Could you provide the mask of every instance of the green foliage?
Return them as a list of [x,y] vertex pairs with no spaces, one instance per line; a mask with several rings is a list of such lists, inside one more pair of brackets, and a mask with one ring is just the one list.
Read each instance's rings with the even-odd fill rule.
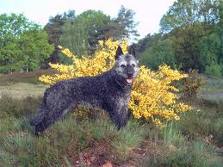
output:
[[59,40],[62,34],[62,28],[66,21],[73,21],[75,18],[75,11],[71,10],[67,12],[66,13],[65,11],[63,15],[59,14],[55,15],[57,16],[51,17],[50,17],[48,22],[45,26],[44,29],[48,34],[49,42],[50,44],[54,44],[56,46],[60,44],[60,42]]
[[136,28],[137,24],[135,23],[134,18],[135,13],[131,9],[127,9],[122,6],[119,11],[117,18],[112,18],[106,15],[100,11],[89,10],[84,12],[77,16],[73,19],[69,20],[65,20],[62,31],[62,34],[60,38],[60,42],[64,47],[68,48],[73,52],[78,55],[85,55],[93,53],[96,49],[98,41],[101,40],[106,40],[112,38],[118,40],[125,38],[130,38],[135,39],[138,35]]
[[[159,34],[148,36],[144,39],[139,42],[138,46],[140,53],[142,57],[142,62],[152,68],[157,68],[161,63],[166,63],[174,67],[187,72],[194,68],[200,72],[198,73],[205,73],[217,76],[222,76],[222,70],[221,66],[223,62],[222,54],[223,48],[222,27],[223,17],[222,13],[223,9],[221,1],[217,0],[210,1],[194,0],[177,0],[169,9],[165,15],[162,18],[160,22],[161,29]],[[145,50],[145,46],[147,47]]]
[[169,123],[161,132],[161,136],[163,136],[163,140],[166,145],[173,146],[177,148],[181,147],[186,144],[186,141],[184,137],[177,127],[177,126],[173,124],[173,122]]
[[[160,163],[167,167],[186,167],[190,166],[197,167],[208,167],[208,153],[206,149],[205,151],[205,144],[201,142],[194,142],[191,147],[187,148],[188,149],[182,148],[170,154],[165,158],[163,162],[158,162]],[[211,154],[210,152],[209,154]]]
[[97,40],[101,39],[99,30],[104,26],[110,21],[110,17],[106,15],[99,11],[89,10],[88,10],[77,16],[74,20],[68,21],[64,24],[63,29],[63,34],[61,37],[61,43],[64,47],[69,48],[73,52],[79,55],[83,55],[87,53],[89,49],[95,49],[97,41]]
[[[164,144],[161,148],[163,152],[159,154],[154,157],[150,157],[145,161],[144,162],[142,166],[150,166],[155,167],[159,166],[172,167],[189,167],[187,166],[200,167],[218,166],[220,167],[222,163],[220,158],[216,154],[213,146],[198,138],[190,140],[184,136],[183,137],[182,132],[186,133],[185,132],[179,129],[178,125],[170,124],[168,125],[163,130],[161,135],[164,139]],[[190,123],[191,125],[191,122],[187,122]],[[157,148],[158,150],[158,145]]]
[[0,43],[0,72],[26,71],[34,70],[39,67],[43,60],[47,58],[54,48],[48,44],[48,37],[46,33],[37,25],[33,23],[28,21],[22,14],[18,15],[14,14],[9,15],[3,14],[0,17],[0,30],[1,34]]
[[209,0],[205,1],[201,0],[178,0],[174,2],[174,3],[169,9],[167,13],[163,16],[160,22],[161,30],[162,32],[166,33],[172,31],[172,30],[184,27],[187,25],[193,25],[193,24],[198,22],[202,22],[205,24],[211,24],[217,21],[218,17],[216,17],[218,14],[218,4],[219,0]]
[[220,65],[216,63],[217,64],[211,64],[207,66],[206,65],[205,73],[209,75],[217,76],[218,77],[222,76],[222,72],[223,70],[222,65]]
[[135,23],[134,18],[135,12],[132,10],[128,9],[123,6],[121,6],[120,10],[119,10],[117,18],[114,19],[114,21],[116,24],[117,22],[120,27],[119,38],[131,38],[135,39],[140,35],[136,32],[138,31],[135,29],[137,25],[137,23]]
[[22,69],[26,69],[26,71],[30,71],[38,68],[46,58],[48,58],[50,53],[52,52],[53,48],[52,46],[48,44],[48,40],[47,39],[48,37],[46,32],[42,31],[29,31],[24,33],[20,36],[20,38],[19,43],[21,47],[20,48],[23,55],[23,59],[22,62],[23,64]]
[[211,142],[212,142],[214,139],[216,143],[220,144],[223,142],[222,137],[223,137],[223,133],[221,129],[223,128],[223,121],[222,123],[223,118],[223,114],[222,109],[223,103],[214,103],[210,101],[206,101],[203,105],[206,106],[196,111],[192,111],[182,117],[181,121],[177,123],[177,125],[181,131],[183,131],[187,136],[188,134],[191,138],[195,138],[200,136]]
[[185,71],[189,71],[191,69],[197,69],[201,72],[203,72],[205,67],[203,62],[202,64],[203,58],[200,53],[199,46],[200,39],[206,32],[204,31],[204,27],[203,27],[199,24],[194,24],[192,25],[188,25],[183,28],[179,29],[176,30],[174,34],[174,47],[175,51],[176,59],[177,64],[180,64],[181,67],[179,67]]
[[[50,56],[48,60],[44,63],[50,63],[48,62],[57,63],[61,58],[60,54],[59,56],[59,51],[57,48],[58,45],[60,45],[60,38],[63,32],[62,33],[62,28],[66,21],[71,21],[75,19],[75,11],[67,11],[69,12],[65,12],[62,16],[61,14],[57,14],[56,16],[52,17],[50,17],[48,22],[45,26],[44,29],[47,33],[48,35],[48,39],[49,43],[54,45],[55,48],[53,52]],[[45,64],[46,68],[48,65],[49,64]]]
[[[108,158],[112,158],[117,161],[124,161],[128,157],[130,152],[139,145],[143,138],[148,133],[147,129],[143,129],[139,130],[140,126],[137,122],[130,121],[126,128],[119,131],[117,129],[106,115],[98,115],[97,119],[91,117],[81,120],[77,120],[73,114],[68,115],[63,120],[59,121],[47,130],[44,134],[39,137],[34,136],[28,120],[38,107],[40,99],[27,98],[25,99],[16,99],[6,96],[1,96],[0,107],[0,166],[14,166],[15,164],[21,166],[64,166],[68,162],[74,165],[78,159],[79,162],[79,156],[90,149],[94,149],[91,156],[98,158],[102,155],[106,156],[107,153]],[[82,164],[87,164],[83,160]],[[117,156],[115,155],[124,155],[122,156]],[[98,166],[97,164],[92,166]]]
[[162,40],[163,39],[156,41],[152,46],[147,48],[141,55],[141,57],[140,62],[145,65],[153,69],[157,69],[159,65],[164,64],[166,64],[172,67],[172,68],[176,67],[175,53],[174,52],[173,47],[173,43],[171,39],[166,39]]

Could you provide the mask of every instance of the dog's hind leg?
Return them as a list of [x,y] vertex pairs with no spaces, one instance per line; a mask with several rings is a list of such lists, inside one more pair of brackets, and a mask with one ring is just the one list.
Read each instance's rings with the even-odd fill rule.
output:
[[45,114],[43,116],[42,120],[35,125],[35,134],[37,134],[41,133],[52,124],[58,120],[62,118],[70,111],[74,108],[74,105],[70,105],[69,107],[65,109],[63,108],[57,108],[55,111],[55,109],[51,111],[45,112]]

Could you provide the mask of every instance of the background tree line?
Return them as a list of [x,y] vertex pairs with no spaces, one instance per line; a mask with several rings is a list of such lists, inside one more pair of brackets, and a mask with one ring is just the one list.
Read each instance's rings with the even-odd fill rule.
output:
[[0,73],[5,72],[3,73],[18,71],[30,71],[42,67],[47,67],[48,62],[65,62],[69,63],[70,61],[61,56],[57,47],[59,45],[66,47],[78,55],[87,55],[93,53],[96,48],[97,41],[112,38],[118,40],[124,38],[135,38],[139,35],[136,30],[136,24],[134,20],[134,12],[121,6],[121,7],[116,18],[112,18],[100,11],[88,10],[76,16],[74,10],[67,11],[62,14],[58,14],[54,17],[50,17],[48,23],[43,27],[31,22],[23,15],[9,14],[11,15],[3,14],[0,15]]
[[48,43],[48,39],[47,34],[40,26],[27,20],[22,14],[18,15],[14,14],[9,15],[3,14],[0,17],[0,72],[26,71],[29,71],[38,68],[49,55],[53,51],[53,47]]
[[167,12],[162,18],[160,22],[160,32],[152,35],[148,35],[143,39],[140,40],[137,46],[141,56],[141,62],[150,67],[156,69],[160,64],[165,63],[181,70],[188,71],[192,69],[196,69],[203,73],[219,76],[223,76],[223,2],[220,0],[177,0],[169,9]]
[[[137,39],[138,35],[136,28],[137,24],[134,19],[135,12],[122,6],[118,12],[117,17],[113,18],[100,11],[90,10],[84,12],[76,16],[74,9],[49,18],[48,22],[43,28],[36,24],[29,21],[25,16],[12,14],[8,15],[4,14],[0,15],[0,72],[23,71],[28,71],[43,67],[47,67],[48,62],[58,62],[69,63],[69,61],[60,55],[57,45],[61,45],[70,49],[79,56],[82,55],[90,55],[95,51],[96,47],[97,41],[112,38],[116,41],[125,38]],[[197,68],[199,72],[219,76],[223,76],[223,2],[220,0],[176,0],[160,21],[160,29],[159,33],[153,34],[148,34],[145,38],[141,39],[133,45],[136,49],[140,58],[141,63],[153,69],[157,69],[160,64],[168,64],[174,68],[186,71]]]

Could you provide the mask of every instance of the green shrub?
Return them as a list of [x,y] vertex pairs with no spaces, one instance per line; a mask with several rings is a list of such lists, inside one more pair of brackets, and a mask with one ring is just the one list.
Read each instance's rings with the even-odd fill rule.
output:
[[188,73],[188,77],[183,79],[183,89],[182,87],[183,98],[187,99],[187,101],[189,97],[190,98],[197,97],[198,92],[202,86],[203,86],[205,82],[204,79],[202,79],[200,75],[199,75],[197,70],[192,70],[192,71]]
[[222,70],[223,70],[221,65],[217,64],[210,64],[210,65],[205,67],[205,73],[209,75],[217,76],[218,77],[222,76]]

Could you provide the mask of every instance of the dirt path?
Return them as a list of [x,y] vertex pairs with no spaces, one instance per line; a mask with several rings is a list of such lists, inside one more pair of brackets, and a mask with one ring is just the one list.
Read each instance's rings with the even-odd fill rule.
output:
[[220,92],[203,93],[198,95],[198,97],[203,99],[217,102],[223,102],[223,91],[218,91]]

